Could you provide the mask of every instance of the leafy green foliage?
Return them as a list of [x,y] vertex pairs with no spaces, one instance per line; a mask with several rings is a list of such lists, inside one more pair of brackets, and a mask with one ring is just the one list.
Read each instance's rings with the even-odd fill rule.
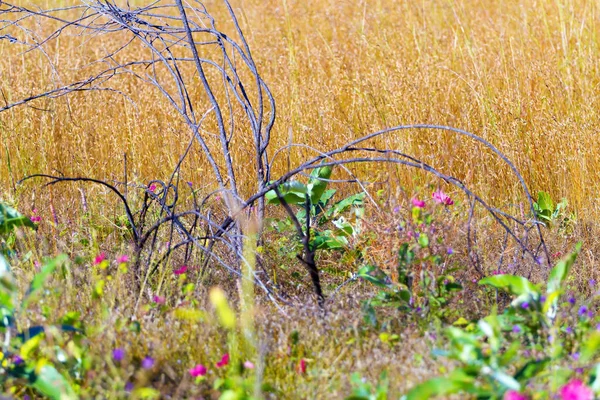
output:
[[19,227],[28,227],[36,230],[36,225],[32,222],[30,218],[24,216],[16,210],[3,203],[0,203],[0,235],[4,235],[10,233],[14,228]]
[[[509,275],[498,275],[481,279],[480,284],[505,291],[514,297],[510,306],[500,315],[494,312],[466,328],[450,327],[445,330],[449,343],[448,350],[437,350],[435,354],[448,357],[458,362],[460,366],[447,377],[431,379],[418,385],[407,394],[406,399],[422,399],[453,394],[469,394],[479,398],[500,398],[509,391],[521,393],[532,389],[539,398],[546,398],[567,382],[574,368],[583,373],[590,362],[596,358],[600,349],[600,335],[596,329],[595,316],[590,305],[583,304],[577,308],[574,296],[561,306],[559,302],[567,276],[581,248],[578,244],[574,252],[557,263],[551,272],[545,290],[522,277]],[[597,395],[600,391],[595,374],[599,364],[590,369],[591,387]],[[571,365],[571,369],[564,369],[564,364]]]

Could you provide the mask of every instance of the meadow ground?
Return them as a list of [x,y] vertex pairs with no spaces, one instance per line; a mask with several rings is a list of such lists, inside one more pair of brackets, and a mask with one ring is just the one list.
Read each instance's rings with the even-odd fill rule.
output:
[[[118,86],[129,94],[131,101],[113,93],[74,93],[67,98],[45,99],[0,112],[0,202],[10,203],[27,216],[41,217],[38,231],[2,236],[3,246],[16,252],[11,264],[22,294],[45,259],[65,252],[70,260],[49,283],[43,299],[18,316],[19,325],[69,323],[86,331],[77,344],[60,333],[48,334],[36,347],[38,357],[56,362],[61,345],[73,360],[71,380],[83,398],[121,398],[133,391],[135,396],[174,398],[217,397],[227,384],[215,389],[215,381],[230,375],[214,365],[228,352],[235,362],[252,361],[254,367],[235,374],[237,386],[254,384],[257,375],[274,390],[273,398],[344,398],[363,382],[376,382],[386,370],[390,381],[389,397],[396,397],[423,380],[451,371],[455,363],[432,356],[431,348],[445,346],[441,328],[463,317],[470,322],[487,314],[497,299],[505,306],[507,301],[472,282],[495,271],[504,237],[501,228],[481,214],[476,224],[481,271],[474,271],[466,237],[469,204],[458,191],[442,186],[456,202],[450,207],[435,205],[430,195],[441,183],[414,169],[370,164],[353,169],[377,200],[365,206],[361,232],[343,250],[323,251],[318,256],[327,303],[325,312],[316,307],[307,275],[294,255],[294,233],[269,231],[262,251],[263,267],[291,302],[279,311],[262,293],[256,295],[255,340],[251,346],[220,323],[208,298],[211,287],[220,285],[228,294],[230,303],[243,310],[242,288],[222,269],[204,277],[193,266],[179,275],[180,259],[172,259],[140,290],[129,276],[135,262],[120,203],[104,188],[76,183],[42,187],[39,180],[17,184],[23,176],[39,173],[85,176],[113,182],[123,180],[123,155],[127,154],[129,182],[143,188],[153,179],[167,180],[189,140],[190,132],[156,89],[119,77]],[[584,246],[567,282],[569,293],[590,294],[590,280],[600,280],[598,226],[600,91],[600,7],[597,1],[476,0],[418,1],[249,0],[232,2],[259,70],[277,102],[277,117],[270,145],[274,150],[294,141],[324,152],[368,133],[395,125],[424,123],[453,126],[473,132],[493,144],[515,164],[532,193],[547,192],[556,203],[565,197],[569,205],[544,230],[552,263],[581,240]],[[377,296],[378,289],[362,279],[339,288],[366,261],[395,276],[399,249],[407,237],[394,233],[401,221],[414,219],[412,198],[424,198],[440,230],[436,250],[445,249],[448,264],[458,268],[456,277],[465,287],[446,308],[429,319],[392,308],[381,309],[375,318],[363,304]],[[493,206],[525,216],[523,191],[510,168],[480,144],[453,134],[414,130],[388,135],[378,143],[407,153],[448,174],[456,177]],[[8,40],[0,40],[0,107],[57,84],[50,65],[39,52],[24,53]],[[64,35],[44,48],[55,65],[61,67],[61,83],[80,79],[81,67],[111,46],[111,37],[100,38],[98,47],[88,46],[85,37]],[[217,187],[201,150],[193,148],[180,178],[205,195]],[[241,193],[247,196],[255,192],[254,171],[245,162],[252,140],[239,135],[232,150]],[[275,176],[315,153],[301,148],[288,152],[275,166]],[[3,380],[3,390],[20,398],[36,394],[17,377]],[[535,283],[546,279],[550,268],[522,263],[510,271],[530,275]],[[218,24],[229,30],[226,10],[218,0],[204,2]],[[198,363],[210,367],[205,378],[197,380],[188,371]],[[48,8],[70,1],[14,1]],[[284,220],[281,210],[270,206],[267,217]],[[197,104],[204,102],[199,82],[192,94]],[[335,183],[340,194],[354,193],[349,184]],[[41,32],[51,32],[51,22],[34,28]],[[124,356],[115,358],[114,349],[124,350]],[[122,254],[130,257],[126,263],[116,261]],[[510,244],[507,253],[516,254],[516,245]],[[211,205],[219,213],[220,202]]]

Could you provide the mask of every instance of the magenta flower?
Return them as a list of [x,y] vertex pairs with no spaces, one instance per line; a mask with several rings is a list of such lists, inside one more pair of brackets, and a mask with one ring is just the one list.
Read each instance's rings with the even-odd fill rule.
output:
[[506,392],[503,398],[505,400],[528,400],[528,398],[526,395],[519,392],[512,390],[510,390]]
[[156,190],[156,186],[155,184],[151,184],[148,189],[150,192],[154,192]]
[[426,204],[425,201],[420,200],[416,198],[413,198],[411,201],[412,205],[417,208],[424,208]]
[[573,379],[569,383],[562,387],[560,391],[560,395],[562,400],[593,400],[594,396],[592,390],[584,384],[581,380]]
[[217,367],[220,368],[225,366],[228,365],[230,357],[228,353],[225,353],[222,357],[222,359],[218,362],[216,364]]
[[106,257],[105,253],[101,253],[95,257],[94,261],[94,265],[97,265],[103,262],[106,258]]
[[152,297],[154,303],[159,304],[164,304],[165,302],[165,298],[162,296],[154,295],[153,298]]
[[32,212],[33,215],[30,218],[31,221],[35,223],[39,222],[41,221],[41,217],[38,215],[37,214],[37,209],[33,209]]
[[250,361],[245,361],[243,364],[244,368],[247,369],[254,369],[255,367],[255,365]]
[[177,275],[181,275],[185,273],[187,271],[188,267],[186,266],[182,266],[178,269],[174,270],[174,274]]
[[437,191],[432,193],[433,200],[440,204],[442,204],[446,206],[453,205],[454,201],[440,189]]
[[118,257],[117,260],[118,263],[126,263],[130,260],[129,259],[127,255],[122,255]]
[[205,376],[207,372],[207,368],[203,365],[202,364],[198,364],[189,370],[190,375],[195,378],[201,376]]

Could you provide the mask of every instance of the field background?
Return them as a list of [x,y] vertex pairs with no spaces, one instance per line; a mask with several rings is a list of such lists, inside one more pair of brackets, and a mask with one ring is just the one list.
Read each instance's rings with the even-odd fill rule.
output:
[[[270,85],[278,105],[278,119],[274,130],[273,149],[292,142],[309,144],[323,151],[380,128],[401,124],[426,123],[449,125],[469,130],[490,141],[508,156],[523,174],[532,191],[545,190],[556,199],[567,197],[583,218],[591,220],[598,218],[598,142],[600,82],[598,3],[594,1],[364,1],[247,1],[235,5],[263,79]],[[56,110],[51,113],[24,107],[3,113],[0,117],[3,152],[0,165],[0,190],[9,193],[14,182],[26,174],[59,170],[68,175],[92,175],[99,178],[122,177],[122,154],[127,152],[132,174],[141,181],[165,177],[186,144],[188,135],[156,90],[140,85],[129,91],[140,110],[116,95],[88,93],[70,97],[70,113],[63,98],[57,102],[40,101],[34,106]],[[418,131],[394,134],[386,144],[413,154],[474,186],[483,197],[502,204],[521,199],[517,182],[508,169],[477,145],[452,135]],[[13,101],[52,85],[50,70],[40,53],[19,54],[6,39],[0,43],[0,83],[4,97]],[[87,45],[84,39],[64,37],[54,42],[46,51],[62,70],[62,79],[65,83],[80,75],[76,68],[104,50]],[[201,157],[196,157],[189,180],[209,187],[212,183],[203,181]],[[226,27],[225,11],[218,1],[207,1],[206,7]],[[376,182],[379,171],[370,171],[368,177]],[[292,154],[292,161],[307,156],[298,152]],[[49,7],[58,2],[32,2]],[[412,171],[401,176],[410,183]]]
[[[449,125],[476,133],[496,146],[518,167],[533,193],[543,189],[555,199],[567,198],[579,221],[569,237],[550,234],[551,251],[567,251],[575,240],[584,239],[583,265],[576,274],[580,283],[600,276],[596,273],[598,241],[600,144],[600,2],[593,0],[504,0],[422,1],[246,0],[233,3],[261,74],[275,96],[279,112],[272,139],[273,150],[294,141],[326,151],[373,131],[401,124],[423,123]],[[62,229],[45,223],[29,246],[41,254],[51,253],[53,241],[63,241],[62,252],[78,237],[75,228],[85,231],[80,193],[67,183],[42,190],[34,182],[19,186],[15,183],[27,174],[61,172],[66,175],[122,180],[124,152],[128,154],[129,180],[143,185],[151,179],[167,179],[189,139],[189,132],[157,91],[127,78],[114,81],[133,98],[136,107],[121,97],[110,93],[78,93],[55,101],[43,100],[0,113],[0,200],[16,202],[23,214],[36,208],[45,220],[54,219]],[[274,351],[285,355],[273,360],[265,376],[292,398],[344,393],[351,371],[375,378],[388,367],[398,393],[425,378],[446,371],[426,354],[433,344],[409,328],[402,332],[403,348],[393,352],[372,333],[372,342],[350,347],[360,321],[357,299],[349,298],[327,323],[311,314],[280,321],[267,311],[260,317],[263,325],[276,332]],[[508,206],[525,201],[517,181],[510,170],[481,146],[452,134],[426,131],[405,131],[386,137],[384,144],[412,155],[460,179],[495,206]],[[177,374],[186,376],[189,360],[220,356],[223,345],[213,321],[200,333],[193,324],[182,324],[186,338],[164,328],[179,323],[171,317],[147,324],[151,339],[101,330],[124,316],[117,313],[108,317],[97,310],[89,312],[102,348],[95,349],[97,360],[106,357],[105,348],[131,342],[131,352],[142,358],[148,349],[155,349],[155,357],[167,363],[176,352],[185,362],[175,367]],[[0,41],[0,106],[51,88],[56,78],[39,52],[25,53],[5,40]],[[45,50],[62,72],[60,79],[66,83],[85,75],[79,68],[115,45],[110,38],[98,38],[91,47],[85,37],[63,37],[51,43]],[[406,169],[365,167],[356,170],[363,178],[410,190],[435,181]],[[286,355],[288,333],[295,329],[300,330],[311,365],[320,366],[309,382],[299,381]],[[216,187],[198,150],[187,162],[183,179],[208,192]],[[104,190],[85,186],[91,214],[110,227],[109,214],[118,208]],[[234,150],[242,192],[249,195],[254,192],[253,173],[243,162],[250,140],[240,137]],[[77,310],[95,303],[88,299],[80,304],[74,287],[54,306]],[[203,2],[222,28],[228,29],[226,11],[218,0]],[[124,309],[136,300],[120,281],[110,296],[124,296]],[[73,4],[67,1],[15,1],[20,5],[49,7]],[[290,164],[297,164],[313,153],[303,150],[290,153]],[[116,244],[115,253],[127,247],[113,238],[105,243]],[[288,167],[286,158],[276,166],[279,173]],[[335,260],[324,259],[325,266],[336,268]],[[31,276],[33,272],[22,268],[21,276]],[[191,347],[189,343],[202,342],[204,347]],[[36,27],[49,33],[53,26]],[[494,230],[488,240],[498,239]]]

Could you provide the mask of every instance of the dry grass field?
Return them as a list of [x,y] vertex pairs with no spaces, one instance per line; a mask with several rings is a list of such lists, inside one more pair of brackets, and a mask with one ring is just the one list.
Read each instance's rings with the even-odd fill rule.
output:
[[[545,230],[551,252],[567,252],[578,239],[585,243],[572,287],[585,288],[588,279],[600,279],[597,259],[600,206],[600,3],[595,0],[400,0],[236,0],[232,3],[261,75],[270,88],[277,104],[277,118],[271,138],[271,150],[293,143],[303,144],[277,158],[275,176],[322,151],[327,151],[369,133],[396,125],[431,124],[451,126],[472,132],[493,144],[515,164],[532,193],[545,190],[556,201],[566,198],[577,219],[569,233]],[[40,181],[17,182],[26,175],[42,173],[84,176],[113,182],[123,180],[125,153],[130,183],[144,185],[154,179],[167,180],[189,142],[191,132],[157,89],[127,76],[117,76],[110,82],[129,97],[110,92],[79,92],[55,99],[45,98],[0,112],[0,201],[12,203],[27,216],[35,209],[44,220],[36,234],[19,236],[34,255],[16,268],[21,287],[34,276],[33,259],[67,251],[78,269],[104,251],[112,257],[133,251],[130,245],[112,230],[120,206],[103,187],[64,184],[41,188]],[[362,284],[341,293],[325,319],[316,308],[291,308],[281,320],[266,300],[255,318],[269,344],[259,350],[263,378],[279,390],[273,398],[342,398],[350,394],[350,376],[355,371],[372,382],[386,369],[392,382],[390,392],[397,396],[424,379],[449,371],[452,364],[441,365],[427,352],[436,342],[437,326],[399,328],[391,315],[382,329],[399,330],[403,345],[395,347],[382,340],[378,329],[363,328],[359,301],[373,294],[373,289]],[[98,363],[78,385],[82,398],[121,398],[129,381],[137,388],[154,387],[166,398],[195,398],[211,391],[206,381],[195,387],[187,372],[195,361],[219,358],[228,343],[206,300],[209,288],[199,286],[193,301],[187,295],[171,303],[197,305],[202,325],[179,319],[177,312],[139,304],[127,278],[107,286],[104,296],[110,307],[77,293],[95,290],[96,276],[84,269],[71,271],[66,290],[50,299],[45,307],[78,311],[97,345],[88,358]],[[123,43],[126,35],[78,35],[74,29],[43,46],[46,54],[0,39],[0,110],[6,105],[83,77],[102,66],[90,63]],[[481,144],[447,131],[404,130],[379,138],[379,145],[407,153],[450,175],[457,177],[493,206],[517,209],[526,199],[511,169]],[[393,207],[436,184],[434,178],[407,168],[370,164],[353,168],[373,192],[387,190],[381,209],[367,209],[369,234],[378,236],[388,228]],[[254,167],[247,159],[254,143],[242,123],[231,147],[241,194],[250,196],[257,191]],[[205,195],[218,187],[200,149],[193,147],[180,177]],[[325,291],[332,292],[356,265],[335,253],[321,256]],[[464,216],[468,207],[457,192],[450,192],[458,201],[446,239],[466,264]],[[493,271],[501,235],[486,219],[479,228],[486,272]],[[372,236],[367,241],[373,258],[384,266],[389,248],[397,249],[397,240]],[[204,4],[224,32],[233,30],[225,8],[220,0],[206,0]],[[32,9],[68,6],[79,2],[63,0],[16,0],[12,3]],[[168,278],[161,270],[161,279],[153,283],[167,298],[183,288],[182,280]],[[475,289],[459,300],[474,315],[489,305]],[[43,25],[27,21],[24,26],[41,37],[59,26],[45,19]],[[209,108],[198,78],[189,89],[199,109]],[[34,393],[9,379],[2,389],[20,398]],[[112,362],[106,348],[127,348],[129,364]],[[147,59],[147,51],[133,44],[118,57]],[[128,329],[133,307],[143,325],[143,338]],[[136,370],[140,360],[150,353],[158,365],[147,371]],[[42,323],[49,320],[44,307],[23,318]],[[297,362],[308,359],[309,372],[299,378]],[[290,345],[289,332],[300,332],[301,345]],[[150,1],[128,0],[132,8]],[[206,132],[217,126],[209,117]],[[339,185],[340,191],[350,193],[355,189]],[[547,275],[546,269],[533,277],[540,280]],[[234,110],[235,118],[244,118],[241,110]],[[210,146],[219,145],[207,133]]]

